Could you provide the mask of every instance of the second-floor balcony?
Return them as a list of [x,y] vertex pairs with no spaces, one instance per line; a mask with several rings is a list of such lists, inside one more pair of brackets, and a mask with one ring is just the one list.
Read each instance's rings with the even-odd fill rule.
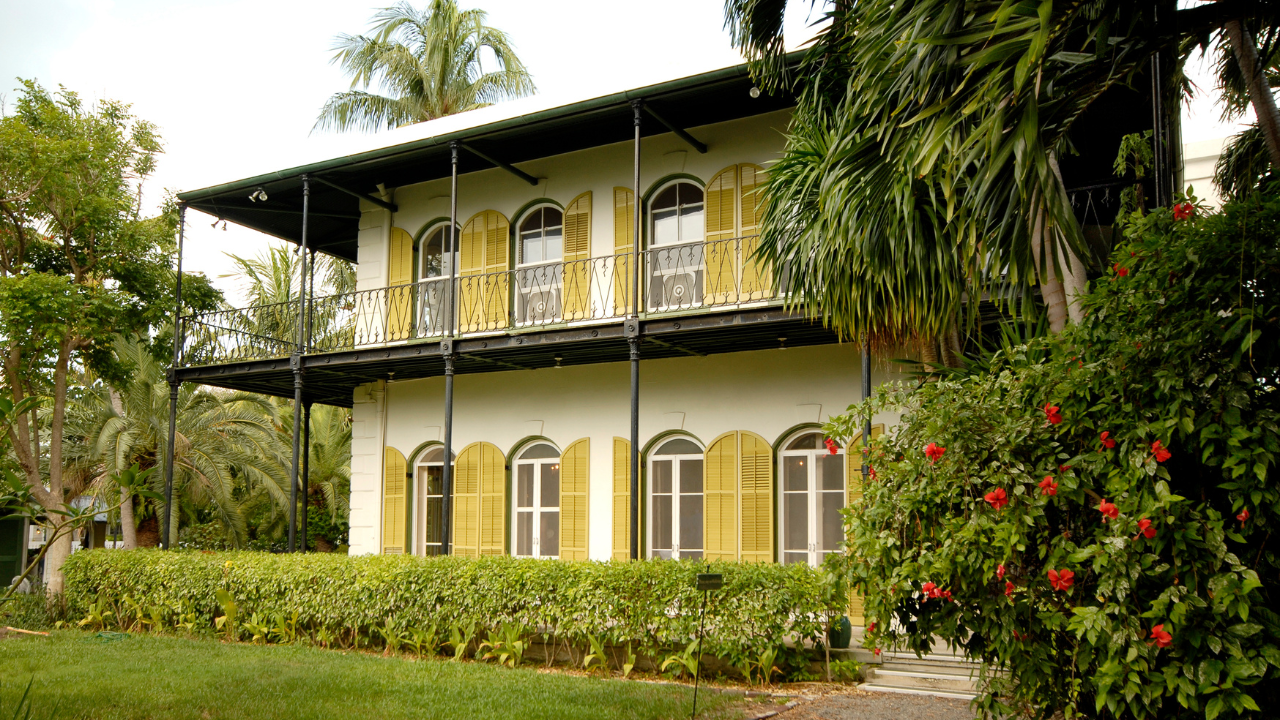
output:
[[[624,253],[581,260],[545,263],[496,272],[464,273],[454,277],[451,295],[449,277],[429,277],[413,283],[312,298],[301,313],[298,301],[204,313],[182,318],[181,366],[190,367],[287,357],[297,351],[300,338],[306,355],[439,340],[451,324],[454,336],[471,337],[620,322],[634,312],[633,255]],[[641,317],[667,317],[778,304],[777,284],[765,265],[754,256],[760,239],[753,236],[665,245],[640,253]]]

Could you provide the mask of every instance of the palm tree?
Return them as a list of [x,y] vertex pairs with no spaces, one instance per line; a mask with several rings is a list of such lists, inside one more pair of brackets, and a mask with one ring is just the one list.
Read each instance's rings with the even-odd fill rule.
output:
[[[336,38],[334,59],[352,79],[350,91],[333,94],[322,109],[314,128],[327,129],[376,131],[434,119],[482,107],[504,100],[530,95],[536,90],[530,75],[515,53],[508,34],[485,24],[488,14],[480,9],[460,10],[455,0],[434,0],[421,12],[404,0],[375,14],[370,36],[341,34]],[[487,52],[497,69],[486,71],[481,60]],[[369,85],[375,85],[387,94],[368,93]]]

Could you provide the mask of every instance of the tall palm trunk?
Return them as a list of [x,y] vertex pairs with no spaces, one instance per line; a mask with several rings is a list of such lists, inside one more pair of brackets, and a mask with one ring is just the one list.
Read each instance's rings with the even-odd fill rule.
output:
[[[120,518],[123,544],[121,549],[128,550],[137,549],[137,530],[134,517],[133,496],[131,489],[122,487],[120,491],[121,495]],[[118,416],[123,417],[124,413],[123,403],[119,394],[114,388],[108,388],[112,408]]]
[[1280,113],[1260,63],[1256,45],[1250,33],[1238,19],[1225,23],[1226,35],[1245,81],[1258,124],[1266,140],[1272,166],[1280,169]]
[[1041,210],[1037,215],[1033,229],[1032,244],[1034,259],[1040,275],[1041,295],[1047,308],[1050,330],[1055,334],[1060,332],[1065,328],[1068,316],[1065,290],[1055,268],[1056,264],[1052,258],[1046,257],[1047,235],[1044,210]]

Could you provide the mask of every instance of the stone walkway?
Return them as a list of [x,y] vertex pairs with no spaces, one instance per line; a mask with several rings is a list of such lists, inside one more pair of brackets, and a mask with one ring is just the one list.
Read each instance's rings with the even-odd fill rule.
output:
[[803,702],[798,706],[779,715],[777,720],[973,720],[975,716],[967,701],[926,696],[873,692],[848,691],[842,693],[826,695],[811,701]]

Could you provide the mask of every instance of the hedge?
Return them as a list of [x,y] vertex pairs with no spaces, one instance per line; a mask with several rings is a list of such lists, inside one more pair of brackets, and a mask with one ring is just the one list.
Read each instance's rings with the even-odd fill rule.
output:
[[530,632],[584,648],[592,637],[612,645],[631,645],[652,658],[665,649],[687,647],[696,637],[703,595],[694,589],[697,572],[722,572],[725,586],[710,595],[702,651],[736,664],[791,642],[797,646],[818,641],[825,633],[829,616],[841,614],[843,605],[824,580],[823,572],[804,565],[701,563],[686,561],[618,562],[577,562],[496,557],[477,559],[449,557],[286,555],[246,552],[96,550],[72,554],[64,568],[68,613],[78,620],[93,604],[122,610],[142,606],[182,617],[195,628],[211,628],[221,611],[215,594],[222,588],[236,601],[241,622],[257,614],[264,620],[297,614],[296,628],[312,638],[335,637],[350,645],[378,644],[389,625],[405,633],[424,630],[447,637],[450,628],[476,626],[482,630],[525,626]]

